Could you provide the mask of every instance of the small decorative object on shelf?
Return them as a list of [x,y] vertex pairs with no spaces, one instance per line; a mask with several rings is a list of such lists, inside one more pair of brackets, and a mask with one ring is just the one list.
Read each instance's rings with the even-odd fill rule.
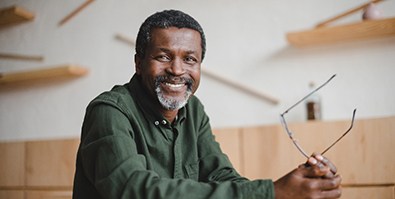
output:
[[[319,94],[315,93],[314,93],[306,99],[306,104],[307,120],[321,120],[321,97]],[[309,85],[309,93],[311,93],[315,88],[315,84],[314,82],[310,82]]]
[[375,20],[380,19],[382,18],[382,14],[380,10],[378,8],[374,3],[371,3],[367,6],[366,6],[363,12],[362,19],[365,20]]

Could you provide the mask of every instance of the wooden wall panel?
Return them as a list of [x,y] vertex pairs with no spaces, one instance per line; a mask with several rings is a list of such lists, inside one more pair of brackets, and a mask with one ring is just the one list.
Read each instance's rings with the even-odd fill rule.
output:
[[270,126],[254,127],[242,128],[242,140],[244,167],[244,175],[250,179],[277,179],[295,168],[305,160],[294,147],[289,139],[283,131],[280,126],[276,125]]
[[395,199],[395,187],[393,186],[373,186],[371,187],[344,187],[342,190],[342,197],[340,198],[349,199]]
[[329,151],[327,155],[333,157],[336,164],[343,177],[343,183],[353,184],[354,183],[369,184],[373,183],[378,184],[395,183],[395,155],[393,154],[395,150],[395,117],[365,120],[358,121],[355,125],[355,128],[352,133],[339,143],[333,150]]
[[76,154],[79,142],[79,139],[66,139],[62,140],[34,141],[26,142],[26,186],[62,187],[72,187],[74,175],[75,167]]
[[0,199],[25,199],[24,196],[24,191],[8,190],[0,190]]
[[0,186],[24,186],[25,174],[25,146],[24,142],[8,142],[4,143],[0,143],[0,181]]
[[216,139],[216,141],[220,143],[221,148],[223,151],[229,158],[235,168],[239,173],[243,173],[243,171],[241,153],[241,152],[240,129],[238,128],[231,128],[227,129],[217,129],[213,130],[213,134],[215,135]]
[[[395,183],[395,159],[393,153],[395,145],[395,117],[388,117],[379,119],[359,120],[355,122],[354,129],[325,155],[329,158],[336,164],[345,184],[378,184]],[[277,179],[306,160],[296,149],[280,125],[271,126],[243,128],[242,138],[244,150],[242,155],[244,160],[245,175],[250,178],[268,178]],[[328,146],[342,134],[349,126],[349,121],[340,121],[338,122],[311,122],[288,125],[304,149],[309,153],[316,151],[321,151]]]
[[25,199],[72,199],[72,191],[26,191],[26,195]]

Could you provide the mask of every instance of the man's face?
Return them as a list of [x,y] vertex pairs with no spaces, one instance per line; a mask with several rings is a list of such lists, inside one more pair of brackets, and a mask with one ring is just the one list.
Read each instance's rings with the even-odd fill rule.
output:
[[144,86],[151,94],[156,96],[163,107],[168,110],[176,110],[182,107],[186,104],[188,99],[198,88],[200,81],[200,68],[202,56],[201,39],[199,32],[186,28],[181,28],[171,27],[166,29],[158,28],[152,30],[150,43],[147,48],[144,58],[135,57],[136,69],[136,73],[140,75]]

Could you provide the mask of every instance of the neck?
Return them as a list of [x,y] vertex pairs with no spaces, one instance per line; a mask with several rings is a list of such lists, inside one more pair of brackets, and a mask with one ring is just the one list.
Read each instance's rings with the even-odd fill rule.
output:
[[161,112],[164,117],[171,123],[173,123],[178,113],[178,110],[168,110],[162,109]]

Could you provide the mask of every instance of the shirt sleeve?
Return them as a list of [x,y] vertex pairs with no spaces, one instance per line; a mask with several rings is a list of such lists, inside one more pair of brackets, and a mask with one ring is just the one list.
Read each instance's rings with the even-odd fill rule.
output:
[[214,198],[274,198],[273,184],[271,180],[261,180],[249,181],[235,174],[226,156],[222,154],[210,131],[206,134],[202,134],[202,141],[209,143],[209,147],[204,150],[201,160],[201,165],[205,173],[206,178],[200,182],[189,179],[174,179],[161,177],[153,171],[146,169],[145,157],[139,154],[133,137],[133,129],[127,117],[120,110],[113,106],[105,104],[100,104],[93,107],[87,114],[85,118],[79,154],[84,174],[89,181],[99,193],[102,198],[111,199],[117,198],[121,199],[132,198],[158,199],[165,198],[181,198],[196,199],[203,198],[207,199]]

